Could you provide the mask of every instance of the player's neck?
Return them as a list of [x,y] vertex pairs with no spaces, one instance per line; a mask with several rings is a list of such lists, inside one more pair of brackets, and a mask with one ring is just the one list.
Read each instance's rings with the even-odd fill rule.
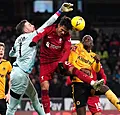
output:
[[90,52],[91,49],[87,46],[84,46],[84,49],[88,52]]
[[0,64],[2,60],[3,59],[0,59]]

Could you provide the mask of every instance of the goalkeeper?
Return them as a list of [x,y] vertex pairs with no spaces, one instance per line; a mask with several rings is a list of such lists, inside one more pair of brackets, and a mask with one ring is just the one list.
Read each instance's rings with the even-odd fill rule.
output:
[[63,3],[63,4],[59,10],[46,22],[39,28],[36,31],[34,26],[26,20],[22,20],[16,27],[17,32],[20,34],[21,34],[16,40],[14,45],[11,50],[9,54],[10,57],[16,57],[16,61],[13,63],[13,67],[12,71],[10,75],[11,79],[10,97],[10,102],[7,109],[6,115],[14,115],[16,110],[17,110],[17,106],[21,100],[22,96],[25,94],[31,99],[34,109],[36,110],[39,115],[45,115],[44,109],[43,108],[39,102],[38,96],[36,91],[31,81],[30,80],[29,75],[31,72],[33,68],[35,60],[36,52],[36,47],[31,48],[29,47],[29,43],[31,42],[33,37],[36,35],[46,27],[49,26],[55,22],[62,12],[68,12],[74,10],[70,7],[74,6],[70,3]]

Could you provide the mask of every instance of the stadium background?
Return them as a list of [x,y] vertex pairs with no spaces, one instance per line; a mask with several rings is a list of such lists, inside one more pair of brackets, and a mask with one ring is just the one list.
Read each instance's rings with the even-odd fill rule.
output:
[[[107,76],[107,84],[118,97],[120,97],[120,93],[119,89],[120,85],[120,21],[120,17],[119,13],[120,9],[120,1],[118,0],[0,0],[0,41],[5,43],[6,47],[5,58],[9,60],[13,63],[15,59],[8,57],[8,53],[14,42],[17,36],[15,33],[15,27],[18,22],[23,19],[27,19],[38,27],[42,25],[52,14],[58,10],[63,2],[70,2],[74,4],[74,11],[67,13],[62,14],[62,15],[66,15],[72,18],[72,17],[77,15],[81,16],[85,19],[86,23],[86,25],[85,29],[81,32],[77,32],[73,31],[71,32],[72,38],[72,40],[81,40],[82,36],[86,34],[90,34],[94,39],[94,48],[93,50],[101,56],[101,62],[103,65],[103,67]],[[55,73],[53,80],[52,79],[50,88],[51,104],[51,109],[53,113],[52,115],[71,115],[71,108],[73,101],[72,103],[71,94],[71,87],[65,85],[65,81],[67,76],[61,76],[57,73]],[[36,115],[36,113],[33,109],[30,102],[24,94],[24,98],[18,108],[16,115],[22,115],[26,114],[32,115]],[[35,66],[30,76],[30,77],[38,92],[40,99],[40,86],[38,78],[39,72],[39,62],[38,64],[39,50],[37,55],[36,60]],[[101,96],[101,101],[103,112],[103,114],[108,115],[110,114],[115,115],[119,115],[119,114],[115,109],[107,100],[104,96]],[[90,115],[89,110],[87,114],[88,115]],[[6,88],[7,90],[7,85]]]

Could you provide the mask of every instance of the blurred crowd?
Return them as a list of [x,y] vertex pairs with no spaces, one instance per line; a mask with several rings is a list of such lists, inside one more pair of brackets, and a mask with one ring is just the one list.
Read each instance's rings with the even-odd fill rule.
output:
[[[94,39],[94,46],[93,51],[100,55],[101,59],[101,62],[107,76],[107,84],[118,97],[120,97],[120,92],[118,91],[120,86],[120,35],[119,35],[120,33],[115,32],[105,33],[103,29],[99,29],[92,28],[88,31],[87,29],[83,32],[83,36],[85,34],[90,34]],[[57,73],[54,73],[53,79],[50,82],[50,97],[71,97],[71,87],[66,85],[65,81],[66,81],[67,76],[63,76]],[[15,33],[15,29],[11,26],[0,26],[0,42],[4,42],[6,46],[5,59],[9,60],[12,64],[13,63],[15,59],[8,56],[10,50],[13,45],[15,40],[17,36]],[[34,68],[31,74],[30,73],[30,77],[34,85],[38,92],[40,98],[41,93],[39,81],[39,59],[39,51],[38,51]],[[77,34],[74,32],[72,32],[73,36],[81,40],[81,34]]]

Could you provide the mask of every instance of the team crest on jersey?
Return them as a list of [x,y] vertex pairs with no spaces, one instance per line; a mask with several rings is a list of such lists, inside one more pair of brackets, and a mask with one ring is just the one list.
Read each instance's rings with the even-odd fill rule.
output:
[[72,45],[71,50],[75,52],[77,48],[77,46],[73,46]]
[[4,75],[0,74],[0,77],[4,77]]
[[76,104],[79,105],[80,105],[80,101],[77,101]]
[[4,68],[3,66],[2,70],[6,70],[5,66]]
[[62,38],[60,38],[59,41],[60,44],[62,42]]
[[48,36],[48,38],[53,38],[50,36]]
[[44,80],[44,76],[41,76],[41,79]]

